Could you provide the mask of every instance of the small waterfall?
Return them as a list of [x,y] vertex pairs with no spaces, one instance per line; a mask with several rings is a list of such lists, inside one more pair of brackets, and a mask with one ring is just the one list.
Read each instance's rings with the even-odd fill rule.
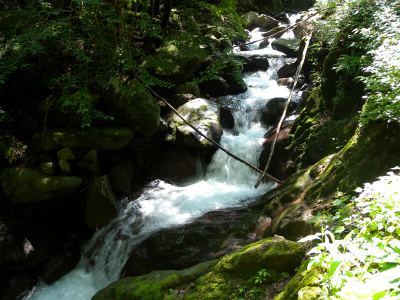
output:
[[[162,181],[151,182],[139,197],[128,203],[118,218],[114,220],[107,226],[97,231],[90,241],[84,246],[82,258],[76,269],[72,271],[50,286],[40,284],[24,299],[35,300],[89,300],[96,292],[110,283],[117,280],[132,248],[153,233],[163,228],[180,225],[191,221],[210,211],[228,207],[242,206],[274,187],[276,183],[264,183],[257,189],[253,188],[259,176],[256,172],[218,150],[214,155],[206,171],[204,176],[199,176],[195,182],[184,186],[175,186]],[[261,71],[248,74],[244,74],[244,80],[250,87],[247,92],[233,96],[227,96],[225,100],[232,103],[235,125],[233,129],[224,131],[221,141],[221,145],[237,156],[256,166],[266,128],[260,123],[260,111],[269,99],[276,97],[288,97],[289,89],[277,85],[277,76],[276,71],[283,63],[282,53],[275,51],[270,47],[260,50],[256,45],[252,51],[242,52],[246,55],[258,54],[269,55],[270,69],[265,72]],[[260,34],[256,29],[252,34],[252,39],[260,39]]]

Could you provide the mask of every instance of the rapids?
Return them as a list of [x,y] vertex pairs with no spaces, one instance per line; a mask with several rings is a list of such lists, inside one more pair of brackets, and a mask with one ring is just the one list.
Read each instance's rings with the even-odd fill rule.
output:
[[[256,190],[254,186],[259,176],[256,172],[218,150],[214,155],[205,172],[200,172],[197,178],[191,182],[181,185],[172,185],[162,181],[155,181],[148,185],[139,197],[128,203],[118,218],[114,220],[107,226],[97,231],[84,247],[81,260],[76,268],[51,285],[40,283],[25,296],[24,300],[89,300],[96,292],[117,279],[130,253],[130,249],[158,230],[186,223],[210,211],[230,207],[244,206],[276,185],[272,182],[263,183]],[[236,124],[233,129],[225,130],[221,140],[221,145],[237,156],[257,167],[263,136],[267,130],[260,122],[262,108],[270,98],[290,96],[287,87],[278,87],[276,70],[283,65],[285,59],[282,53],[272,50],[271,46],[259,50],[256,43],[250,51],[240,52],[241,55],[263,54],[269,57],[270,67],[267,72],[262,71],[242,74],[249,87],[248,91],[242,94],[220,98],[217,102],[230,103]],[[252,40],[261,39],[261,34],[256,28],[251,34]],[[289,32],[286,37],[291,37]]]

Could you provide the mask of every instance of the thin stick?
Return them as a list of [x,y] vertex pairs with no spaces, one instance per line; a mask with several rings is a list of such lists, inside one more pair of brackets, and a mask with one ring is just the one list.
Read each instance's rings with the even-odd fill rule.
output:
[[278,183],[282,183],[283,182],[270,175],[265,173],[259,169],[234,155],[217,143],[205,135],[200,131],[188,122],[184,117],[179,114],[175,108],[171,105],[163,98],[155,92],[149,87],[148,88],[152,93],[154,95],[159,99],[162,101],[172,109],[184,122],[199,134],[220,149],[230,156],[249,167],[266,177]]
[[274,140],[271,146],[271,148],[267,163],[262,176],[260,177],[255,186],[255,188],[257,188],[265,176],[264,175],[267,171],[270,164],[271,160],[274,150],[280,131],[281,126],[286,116],[287,110],[293,94],[295,88],[297,84],[298,80],[305,58],[308,46],[311,38],[311,34],[307,36],[306,35],[305,45],[302,56],[302,58],[295,75],[295,80],[290,93],[289,97],[287,101],[279,123],[276,130]]

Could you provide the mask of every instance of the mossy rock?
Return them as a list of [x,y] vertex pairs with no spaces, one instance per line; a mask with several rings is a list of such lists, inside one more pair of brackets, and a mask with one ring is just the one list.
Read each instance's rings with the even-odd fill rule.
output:
[[129,125],[137,132],[145,136],[149,136],[159,129],[160,112],[160,108],[157,101],[153,97],[150,92],[135,79],[126,78],[114,81],[107,91],[104,102],[107,108],[107,112],[113,116],[116,121]]
[[128,277],[115,282],[98,292],[93,296],[92,300],[141,300],[151,300],[164,299],[164,295],[170,294],[170,290],[184,288],[201,276],[210,271],[215,262],[213,261],[209,261],[207,262],[201,263],[190,268],[180,271],[169,270],[165,271],[155,271],[143,276],[133,277]]
[[79,129],[67,128],[58,130],[46,131],[43,133],[38,133],[33,136],[32,143],[32,149],[35,151],[40,152],[44,150],[49,151],[67,147],[74,148],[94,148],[106,150],[117,149],[125,147],[134,135],[134,131],[131,127],[95,127]]
[[201,47],[199,43],[184,33],[176,33],[166,38],[166,39],[162,46],[152,55],[144,60],[142,66],[148,69],[149,73],[174,84],[177,84],[191,77],[202,64],[209,54],[207,50]]
[[300,47],[300,40],[296,39],[290,39],[278,38],[271,43],[273,49],[284,53],[289,57],[297,57]]
[[[221,125],[220,126],[219,107],[215,104],[202,98],[198,98],[188,102],[177,109],[177,111],[183,118],[209,138],[215,142],[219,143],[223,133]],[[168,123],[173,132],[172,134],[176,140],[176,142],[184,144],[188,146],[202,147],[205,148],[215,147],[214,144],[207,140],[188,125],[177,115],[173,114],[168,120]]]
[[[249,245],[234,253],[216,261],[204,262],[182,271],[157,271],[138,277],[128,277],[113,283],[95,295],[91,300],[125,300],[148,299],[154,300],[163,299],[195,299],[199,300],[236,299],[235,291],[238,287],[236,283],[241,283],[245,280],[254,278],[261,269],[267,269],[269,273],[274,275],[271,281],[277,281],[279,276],[283,272],[294,273],[295,268],[300,264],[305,251],[302,245],[284,239],[280,237],[276,237],[260,241],[254,244]],[[181,291],[179,297],[175,295],[177,291]]]
[[322,295],[322,291],[319,287],[320,276],[326,271],[320,266],[315,266],[308,270],[307,269],[309,262],[308,260],[303,262],[295,276],[294,276],[286,287],[284,291],[274,298],[273,300],[297,300],[301,299],[306,300],[317,300]]
[[46,175],[38,171],[30,169],[12,168],[5,168],[2,173],[0,178],[0,182],[3,187],[3,193],[16,203],[32,203],[65,198],[73,194],[82,185],[82,179],[74,176],[52,176]]

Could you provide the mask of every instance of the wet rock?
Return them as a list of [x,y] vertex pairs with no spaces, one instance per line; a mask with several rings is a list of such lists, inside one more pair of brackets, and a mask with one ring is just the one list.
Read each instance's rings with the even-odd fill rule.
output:
[[[269,100],[265,106],[262,112],[262,118],[264,123],[268,125],[276,125],[279,121],[282,115],[284,108],[286,104],[287,100],[286,98],[274,98],[270,100]],[[290,101],[286,115],[286,117],[287,117],[294,113],[296,110],[298,106],[296,102]]]
[[118,195],[125,195],[131,191],[132,182],[135,171],[135,165],[133,161],[127,158],[121,160],[111,166],[108,170],[108,175],[109,179],[113,192]]
[[[277,178],[284,181],[288,176],[283,173],[284,165],[290,152],[284,149],[289,145],[291,141],[289,135],[293,121],[284,121],[281,127],[278,138],[275,145],[273,157],[271,161],[268,169],[268,173]],[[273,127],[265,136],[265,140],[262,145],[262,150],[260,154],[259,161],[260,169],[264,171],[269,156],[272,144],[275,138],[276,132],[276,127]]]
[[129,125],[137,132],[148,137],[157,130],[159,125],[160,108],[157,102],[153,97],[152,94],[135,79],[121,79],[113,82],[107,91],[104,99],[104,103],[107,108],[107,112],[113,116],[116,121]]
[[286,86],[290,88],[292,87],[294,83],[294,79],[292,77],[288,77],[286,78],[282,78],[278,79],[277,83],[279,87],[280,86]]
[[154,270],[175,269],[182,269],[188,267],[197,263],[209,260],[234,252],[239,245],[251,243],[255,238],[253,234],[256,230],[257,225],[258,213],[249,208],[244,208],[240,209],[229,209],[210,212],[190,223],[177,227],[162,230],[151,236],[139,245],[134,248],[124,268],[122,273],[124,277],[142,275]]
[[222,127],[228,129],[232,129],[234,126],[234,118],[232,114],[231,110],[226,108],[220,107],[220,123]]
[[15,275],[10,277],[2,288],[1,286],[0,289],[0,300],[7,300],[20,299],[24,296],[24,292],[33,288],[37,281],[30,277],[25,275]]
[[245,64],[244,65],[244,71],[252,71],[267,70],[269,67],[269,63],[267,58],[263,56],[257,55],[251,55],[253,56],[245,57],[240,56],[240,58],[244,60]]
[[56,256],[52,257],[50,261],[46,263],[45,268],[45,273],[43,278],[45,282],[49,285],[56,281],[66,274],[73,270],[79,262],[80,258],[80,251],[79,246],[75,248],[71,249],[58,254]]
[[238,74],[235,77],[235,75],[231,73],[227,73],[223,75],[224,80],[225,79],[229,86],[227,93],[230,94],[238,94],[247,91],[247,86],[242,77]]
[[277,72],[278,77],[281,78],[285,78],[293,76],[296,73],[298,65],[295,60],[292,60],[292,61],[286,64],[280,68]]
[[150,170],[151,178],[164,180],[165,181],[173,181],[185,179],[196,175],[196,157],[185,147],[181,145],[163,145],[162,150],[154,161],[152,166]]
[[85,223],[89,228],[94,229],[101,227],[105,225],[110,221],[118,216],[119,212],[116,198],[113,192],[107,175],[104,175],[92,181],[94,182],[89,186],[88,191],[85,197],[82,202],[83,212],[83,218]]
[[[114,127],[94,127],[78,129],[66,128],[57,130],[47,131],[43,135],[40,133],[34,135],[32,141],[32,149],[39,152],[45,150],[50,151],[66,147],[75,148],[95,148],[107,150],[121,148],[127,145],[134,135],[134,129],[127,127],[121,127],[118,126]],[[44,148],[43,150],[42,136],[44,143]],[[157,127],[158,125],[158,118],[157,120]]]
[[[279,27],[276,27],[264,33],[262,33],[263,38],[264,37],[268,37],[280,31],[281,31],[287,27],[277,26]],[[282,32],[282,33],[277,34],[272,37],[277,38],[278,38],[284,34],[286,32]]]
[[[201,98],[197,98],[179,107],[177,111],[181,115],[191,124],[212,140],[218,143],[220,140],[223,133],[222,128],[219,122],[219,107],[211,102]],[[169,126],[172,130],[171,138],[178,143],[181,143],[185,145],[206,148],[215,147],[212,143],[196,132],[184,122],[182,120],[179,116],[174,113],[167,120]]]
[[269,44],[270,44],[268,40],[266,40],[262,41],[259,45],[259,49],[263,49],[269,46]]
[[300,40],[296,39],[286,39],[281,38],[274,40],[272,43],[272,47],[273,49],[284,53],[289,57],[297,57],[299,51],[300,45]]
[[54,176],[46,175],[38,171],[30,169],[12,168],[7,168],[3,170],[0,178],[0,182],[3,187],[4,194],[8,196],[13,201],[16,203],[32,203],[65,198],[73,194],[82,185],[82,179],[74,176],[61,176],[63,175]]
[[201,90],[202,94],[206,95],[208,94],[212,96],[222,96],[227,94],[229,86],[225,79],[222,78],[222,77],[218,77],[213,79],[201,82],[199,86]]

